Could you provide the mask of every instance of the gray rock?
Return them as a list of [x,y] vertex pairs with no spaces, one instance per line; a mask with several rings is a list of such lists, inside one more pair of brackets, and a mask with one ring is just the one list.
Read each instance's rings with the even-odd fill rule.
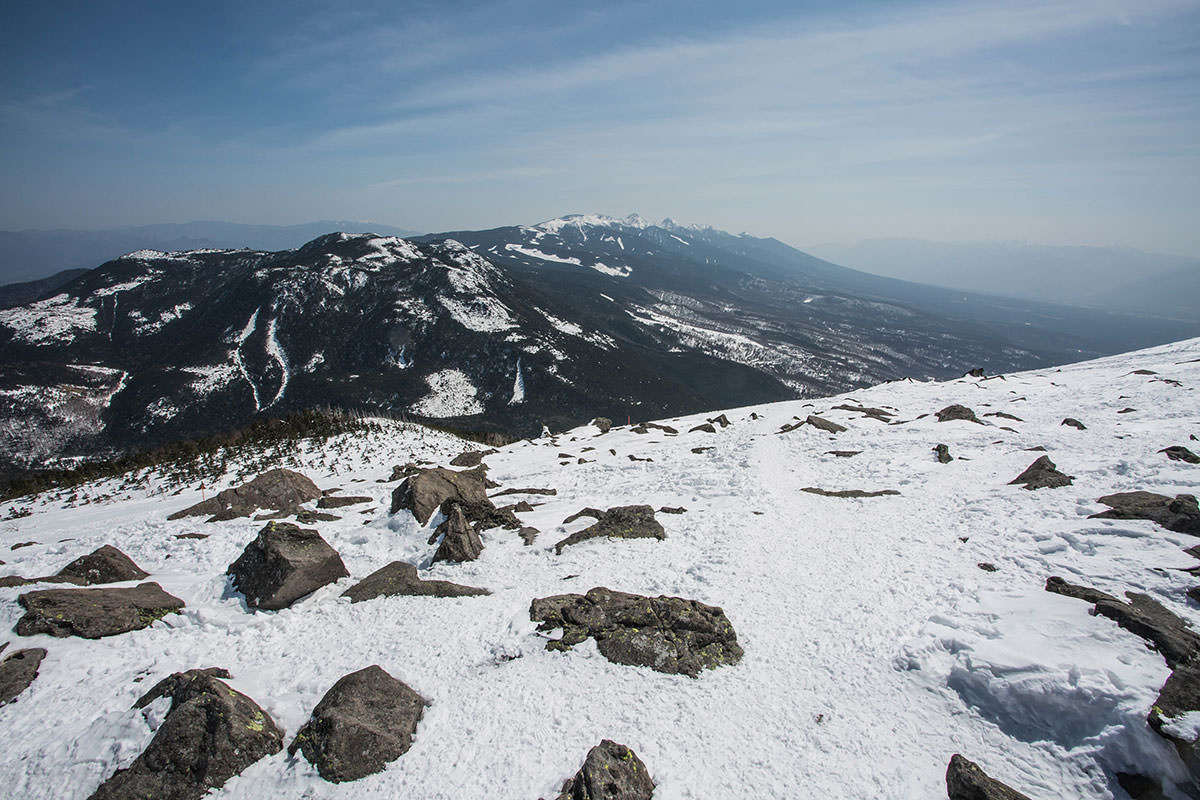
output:
[[1200,456],[1198,456],[1186,447],[1177,444],[1158,451],[1160,453],[1166,454],[1170,460],[1184,462],[1194,464],[1200,463]]
[[947,791],[949,800],[1031,800],[1027,796],[988,776],[979,766],[956,753],[951,759],[946,774]]
[[722,413],[716,417],[705,420],[709,423],[718,425],[722,428],[728,427],[732,424],[724,413]]
[[317,507],[321,509],[331,509],[344,507],[357,504],[372,502],[373,498],[366,496],[353,496],[325,495],[320,498],[317,503]]
[[334,782],[350,781],[378,772],[409,749],[427,702],[418,693],[375,664],[339,679],[316,706],[310,718],[298,732],[287,751],[293,756],[298,749],[324,779]]
[[53,578],[82,585],[101,584],[143,579],[149,575],[118,549],[110,545],[104,545],[91,553],[73,561],[58,572]]
[[440,537],[441,541],[433,557],[433,562],[442,561],[464,562],[477,559],[482,552],[483,546],[479,533],[471,525],[466,517],[460,504],[451,502],[446,509],[446,517],[435,529],[428,542],[433,545]]
[[950,454],[948,445],[943,443],[939,443],[932,448],[936,455],[936,458],[938,462],[943,464],[948,463],[954,459]]
[[712,434],[716,434],[716,430],[712,424],[707,422],[695,426],[687,432],[703,432]]
[[1174,724],[1187,714],[1200,712],[1200,663],[1188,663],[1175,668],[1163,686],[1147,718],[1150,727],[1173,744],[1195,778],[1200,782],[1200,742],[1187,727],[1178,727]]
[[1058,471],[1055,464],[1046,456],[1041,456],[1013,480],[1008,485],[1022,485],[1027,490],[1034,490],[1044,488],[1058,488],[1072,484],[1073,477]]
[[959,420],[968,421],[979,424],[984,424],[976,415],[972,409],[958,404],[952,404],[936,412],[937,422],[945,422]]
[[811,425],[819,429],[833,434],[837,434],[846,431],[846,427],[814,415],[810,415],[805,419],[805,424]]
[[596,587],[585,595],[567,594],[532,600],[530,618],[540,623],[538,630],[563,629],[563,638],[547,642],[546,649],[567,650],[591,637],[595,639],[600,653],[614,663],[649,667],[659,672],[697,677],[702,669],[738,663],[743,654],[733,628],[722,609],[683,598],[662,596],[653,598]]
[[421,525],[427,524],[432,515],[446,500],[453,499],[466,504],[489,504],[486,492],[484,471],[479,468],[463,471],[456,471],[438,467],[421,471],[407,477],[393,492],[390,513],[394,514],[401,510],[409,510]]
[[355,603],[380,597],[407,596],[456,597],[490,595],[490,590],[461,585],[441,580],[422,580],[418,575],[417,568],[413,565],[405,562],[395,561],[375,571],[340,595]]
[[194,670],[175,674],[155,687],[160,696],[171,696],[171,709],[148,746],[127,769],[119,769],[91,795],[91,800],[197,800],[265,756],[278,752],[282,747],[282,734],[268,714],[253,701],[216,677],[213,670]]
[[585,515],[595,517],[598,521],[590,526],[563,539],[555,544],[555,552],[560,555],[563,548],[589,539],[602,537],[613,538],[654,538],[660,540],[667,538],[665,531],[655,518],[655,511],[651,505],[632,505],[612,508],[602,512],[592,509],[586,509],[567,519],[564,524]]
[[450,465],[457,467],[475,467],[482,463],[484,457],[499,452],[494,449],[489,449],[480,451],[465,451],[450,461]]
[[519,529],[518,534],[522,540],[525,546],[529,546],[533,545],[540,531],[533,527],[525,526]]
[[29,648],[12,652],[0,662],[0,706],[14,701],[37,677],[40,664],[48,652],[42,648]]
[[557,490],[553,488],[508,488],[495,493],[491,496],[492,498],[514,494],[530,494],[548,496],[557,496]]
[[882,422],[888,423],[896,415],[892,412],[879,408],[859,406],[855,406],[847,404],[841,404],[832,408],[835,410],[843,410],[860,413],[866,417],[874,418]]
[[24,636],[46,633],[56,637],[77,636],[90,639],[106,637],[144,628],[168,614],[176,612],[185,605],[183,601],[165,592],[157,583],[147,582],[131,588],[77,589],[56,589],[33,591],[20,595],[17,602],[28,611],[15,626],[16,633]]
[[301,504],[322,497],[321,492],[313,482],[302,474],[286,469],[273,469],[240,486],[224,490],[213,497],[171,515],[167,518],[172,520],[193,516],[211,515],[208,522],[248,517],[258,509],[272,509],[290,514],[295,512]]
[[1097,502],[1110,506],[1110,510],[1093,515],[1089,518],[1112,519],[1141,519],[1155,522],[1167,530],[1200,536],[1200,512],[1195,495],[1181,494],[1172,499],[1168,496],[1142,491],[1135,491],[1112,494],[1099,498]]
[[258,536],[228,568],[227,573],[232,576],[234,587],[245,595],[246,603],[253,608],[271,610],[283,609],[319,588],[349,575],[338,553],[314,530],[302,529],[293,524],[272,522],[259,531]]
[[1059,426],[1067,426],[1072,427],[1078,430],[1086,430],[1086,426],[1077,419],[1068,417],[1063,419]]
[[1101,601],[1121,602],[1111,595],[1093,588],[1069,583],[1057,576],[1052,576],[1047,579],[1045,586],[1046,591],[1081,600],[1094,604]]
[[982,416],[989,417],[996,417],[1020,422],[1025,421],[1021,418],[1016,416],[1002,411],[992,412],[986,413]]
[[599,429],[602,434],[609,432],[613,423],[609,418],[603,417],[596,417],[591,422],[591,424]]
[[583,766],[575,776],[565,782],[556,800],[650,800],[655,786],[646,766],[636,754],[624,745],[606,739],[588,752]]
[[804,487],[800,490],[808,493],[826,497],[839,498],[868,498],[884,496],[901,495],[898,490],[889,489],[874,491],[867,491],[855,489],[849,490],[828,490],[816,487]]

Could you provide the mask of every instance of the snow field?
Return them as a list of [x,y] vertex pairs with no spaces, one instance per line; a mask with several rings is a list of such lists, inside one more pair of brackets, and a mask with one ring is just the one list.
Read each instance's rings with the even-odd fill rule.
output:
[[[529,548],[512,531],[488,530],[477,562],[430,565],[429,531],[406,514],[386,515],[394,483],[377,483],[395,464],[422,457],[442,464],[472,444],[402,428],[305,471],[320,486],[373,497],[371,504],[340,509],[341,521],[314,525],[341,555],[352,576],[279,612],[249,612],[223,573],[264,523],[167,521],[166,515],[201,499],[197,490],[70,508],[32,502],[32,516],[0,522],[4,574],[46,575],[105,542],[121,548],[188,607],[147,629],[98,641],[5,635],[11,647],[47,647],[39,677],[17,702],[0,710],[0,782],[20,798],[83,797],[144,747],[164,709],[128,710],[137,697],[167,672],[218,665],[292,737],[325,691],[344,674],[375,662],[431,700],[411,750],[381,773],[346,784],[327,784],[305,760],[281,753],[258,762],[210,797],[233,798],[551,797],[602,737],[633,747],[658,783],[655,799],[747,797],[943,798],[945,764],[958,751],[1030,797],[1114,798],[1111,771],[1125,769],[1181,781],[1179,758],[1143,721],[1168,673],[1161,657],[1110,621],[1089,616],[1087,603],[1044,592],[1044,578],[1054,574],[1119,595],[1126,589],[1147,592],[1195,623],[1200,617],[1186,601],[1189,538],[1145,522],[1088,520],[1100,495],[1133,489],[1197,493],[1200,467],[1170,461],[1155,451],[1199,433],[1200,339],[1061,369],[944,383],[895,382],[833,398],[729,410],[732,425],[713,434],[686,432],[712,414],[663,421],[681,432],[581,429],[504,448],[485,460],[502,487],[555,487],[559,494],[497,497],[498,505],[527,498],[536,507],[521,520],[543,531]],[[689,678],[611,664],[588,642],[567,653],[547,652],[527,613],[530,599],[595,587],[688,597],[723,607],[746,650],[743,662]],[[553,554],[553,544],[591,521],[560,522],[586,505],[601,508],[633,503],[687,507],[683,515],[659,514],[667,540],[592,540]],[[337,596],[349,585],[397,558],[417,564],[425,576],[490,588],[483,598],[385,598],[352,605]],[[1042,453],[1025,450],[1039,444],[1075,484],[1033,493],[1007,483]],[[800,492],[806,488],[900,490],[900,496],[844,500]],[[807,426],[779,435],[780,427],[812,412],[850,428],[835,436]],[[932,413],[953,402],[971,406],[989,425],[936,421]],[[831,407],[844,404],[895,408],[897,426]],[[20,588],[0,589],[0,626],[16,624]],[[938,465],[930,449],[941,441],[960,460]],[[1067,415],[1084,421],[1085,432],[1059,425]],[[175,533],[210,533],[206,540],[176,540]],[[1020,416],[1023,422],[982,415],[995,410]],[[862,450],[852,459],[828,455],[830,450]]]

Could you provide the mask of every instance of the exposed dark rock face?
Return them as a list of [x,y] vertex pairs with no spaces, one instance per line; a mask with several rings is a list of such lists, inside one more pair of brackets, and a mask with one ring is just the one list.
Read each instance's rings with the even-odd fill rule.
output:
[[1067,426],[1072,427],[1078,430],[1086,430],[1086,426],[1077,419],[1068,417],[1063,420],[1060,424],[1060,426]]
[[420,473],[423,468],[411,462],[405,465],[395,465],[391,474],[384,482],[390,482],[398,480]]
[[688,599],[663,596],[652,598],[596,587],[585,595],[567,594],[532,600],[530,618],[540,623],[538,630],[564,629],[562,638],[546,643],[547,650],[567,650],[591,637],[595,638],[599,651],[613,663],[649,667],[660,672],[697,677],[702,669],[737,663],[743,655],[732,626],[721,609]]
[[709,423],[718,425],[722,428],[728,427],[732,424],[725,414],[723,413],[716,417],[705,420]]
[[651,800],[655,784],[642,760],[626,746],[606,739],[588,752],[583,766],[575,776],[565,782],[556,800]]
[[1072,485],[1073,477],[1058,471],[1055,464],[1046,456],[1041,456],[1013,480],[1008,485],[1021,485],[1028,490],[1034,490],[1044,488],[1057,488]]
[[1196,779],[1200,782],[1200,743],[1190,726],[1181,726],[1177,724],[1185,715],[1200,712],[1200,663],[1193,662],[1176,667],[1161,689],[1160,693],[1147,718],[1148,725],[1160,735],[1172,742]]
[[665,506],[658,509],[658,513],[677,514],[675,515],[687,513],[686,507],[667,507]]
[[836,410],[844,410],[859,413],[866,417],[873,418],[886,423],[890,422],[895,413],[879,408],[856,406],[845,404],[832,407]]
[[421,525],[427,524],[432,515],[446,500],[453,499],[466,504],[489,504],[486,492],[484,471],[479,468],[463,471],[456,471],[437,467],[420,471],[407,477],[393,492],[390,513],[394,514],[403,509],[409,510]]
[[460,467],[475,467],[482,463],[483,458],[499,451],[493,449],[478,451],[467,451],[462,453],[449,462],[451,466]]
[[184,607],[183,601],[165,592],[157,583],[147,582],[131,588],[79,589],[56,589],[33,591],[21,595],[17,601],[28,611],[18,622],[15,629],[20,636],[47,633],[55,637],[77,636],[90,639],[106,637],[144,628],[166,615]]
[[609,432],[613,423],[609,418],[603,417],[596,417],[591,422],[591,424],[599,429],[602,434]]
[[282,747],[282,734],[268,714],[250,699],[218,679],[217,674],[228,675],[225,671],[193,670],[173,675],[159,684],[138,702],[143,706],[160,696],[171,696],[171,708],[146,750],[126,769],[118,770],[91,795],[91,800],[197,800],[265,756],[278,752]]
[[557,495],[557,490],[553,488],[509,488],[499,491],[492,495],[493,498],[503,496],[514,494],[533,494],[538,495],[553,496]]
[[293,756],[298,749],[324,779],[334,782],[350,781],[378,772],[409,749],[427,702],[418,693],[375,664],[339,679],[316,706],[310,718],[299,731],[287,751]]
[[48,652],[42,648],[29,648],[12,652],[0,662],[0,706],[14,701],[37,677],[40,664]]
[[936,412],[937,422],[945,422],[957,420],[963,420],[973,422],[979,424],[984,424],[978,418],[973,410],[967,407],[957,404],[952,404]]
[[954,754],[951,759],[946,774],[947,791],[949,800],[1031,800],[1027,796],[990,777],[975,763],[958,754]]
[[816,487],[804,487],[800,490],[808,493],[826,497],[839,498],[867,498],[896,495],[901,495],[898,490],[889,489],[874,491],[867,491],[855,489],[849,490],[827,490]]
[[1045,587],[1046,591],[1085,601],[1094,604],[1102,601],[1121,602],[1111,595],[1093,588],[1069,583],[1057,576],[1052,576],[1047,579]]
[[583,516],[591,516],[597,519],[596,523],[563,539],[555,544],[556,553],[561,554],[563,548],[589,539],[602,537],[617,538],[655,538],[661,540],[666,538],[665,530],[655,518],[655,511],[651,505],[632,505],[611,508],[604,512],[589,508],[581,511],[565,520],[564,525]]
[[995,565],[990,562],[980,562],[976,565],[981,569],[988,572],[995,572],[999,570]]
[[445,597],[480,596],[490,594],[490,590],[463,585],[441,580],[422,580],[418,575],[417,568],[413,565],[405,562],[395,561],[375,571],[359,582],[342,593],[342,597],[348,597],[354,603],[381,597],[400,596],[422,596]]
[[118,549],[110,545],[104,545],[91,553],[74,560],[57,573],[55,578],[61,580],[82,585],[102,584],[142,579],[150,575],[135,564],[131,559]]
[[1176,445],[1157,451],[1160,453],[1166,454],[1170,460],[1184,462],[1194,464],[1200,463],[1200,457],[1184,446]]
[[954,459],[950,454],[948,445],[941,443],[939,443],[932,448],[935,453],[935,456],[938,462],[943,464],[948,463]]
[[819,429],[833,434],[837,434],[846,431],[846,427],[814,415],[810,415],[805,419],[805,424],[811,425]]
[[302,474],[286,469],[273,469],[240,486],[224,490],[215,496],[168,516],[172,520],[193,516],[210,515],[209,522],[249,516],[259,508],[276,510],[290,514],[295,512],[301,504],[321,497],[321,492],[313,482]]
[[701,432],[715,434],[716,430],[712,424],[708,423],[702,423],[688,430],[688,432]]
[[1195,496],[1186,494],[1178,495],[1173,499],[1168,496],[1142,491],[1111,494],[1100,498],[1096,501],[1109,506],[1111,510],[1094,514],[1089,518],[1110,519],[1141,519],[1155,522],[1170,531],[1200,535],[1200,511]]
[[441,537],[441,541],[433,557],[433,562],[442,561],[464,562],[477,559],[482,552],[483,546],[479,533],[473,528],[464,513],[461,504],[450,502],[447,507],[445,519],[435,529],[428,542],[431,545]]
[[477,533],[486,530],[498,527],[515,530],[521,528],[521,523],[514,513],[515,505],[499,508],[489,499],[482,502],[472,503],[454,499],[448,499],[441,504],[440,510],[444,515],[449,516],[453,508],[458,508]]
[[265,526],[228,569],[236,589],[244,594],[248,605],[254,608],[268,610],[283,609],[319,588],[349,575],[337,552],[314,530],[302,529],[292,523],[271,523]]
[[323,509],[331,509],[364,503],[372,502],[373,498],[366,496],[351,496],[327,495],[320,498],[317,503],[317,507]]

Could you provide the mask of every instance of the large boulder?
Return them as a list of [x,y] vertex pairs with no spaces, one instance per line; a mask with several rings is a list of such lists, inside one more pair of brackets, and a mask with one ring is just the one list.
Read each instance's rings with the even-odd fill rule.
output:
[[321,497],[322,493],[312,481],[304,475],[287,469],[277,468],[261,474],[249,482],[223,491],[213,497],[168,516],[172,520],[193,516],[210,515],[209,522],[250,516],[259,508],[276,510],[287,514],[294,513],[301,504]]
[[171,697],[170,710],[149,744],[127,769],[119,769],[91,795],[91,800],[197,800],[265,756],[278,752],[282,747],[282,734],[268,714],[251,699],[233,689],[215,675],[226,672],[213,670],[194,670],[176,674],[158,684],[139,701],[139,708],[162,696]]
[[600,653],[614,663],[649,667],[660,672],[697,677],[702,669],[737,663],[743,655],[733,628],[722,609],[685,598],[661,596],[653,598],[596,587],[585,595],[567,594],[532,600],[530,618],[540,623],[538,630],[564,629],[561,639],[548,641],[546,649],[567,650],[591,637],[595,639]]
[[952,404],[940,410],[935,414],[938,422],[945,422],[959,420],[968,421],[983,425],[984,424],[976,415],[974,411],[968,407],[958,404]]
[[101,584],[135,580],[139,580],[149,575],[120,550],[110,545],[104,545],[91,553],[76,559],[59,571],[52,579],[84,585]]
[[390,513],[394,514],[401,510],[409,510],[421,525],[427,524],[435,511],[448,499],[454,499],[467,504],[491,504],[487,496],[484,472],[479,468],[461,471],[437,467],[421,470],[407,477],[393,492]]
[[316,706],[310,718],[298,732],[287,751],[293,756],[298,749],[324,779],[334,782],[350,781],[378,772],[409,749],[427,702],[415,691],[375,664],[339,679]]
[[37,677],[40,664],[48,652],[42,648],[29,648],[12,652],[0,662],[0,706],[14,701],[33,681]]
[[566,519],[564,525],[583,516],[590,516],[596,518],[597,522],[586,528],[568,536],[555,544],[556,553],[561,554],[563,548],[589,539],[602,537],[615,538],[654,538],[660,540],[666,539],[666,533],[661,524],[656,521],[653,507],[649,505],[632,505],[611,508],[605,511],[587,508]]
[[990,777],[975,763],[958,754],[954,754],[951,759],[946,774],[947,791],[949,800],[1031,800],[1027,796]]
[[77,636],[90,639],[106,637],[144,628],[168,614],[176,612],[185,605],[183,601],[167,593],[156,582],[147,582],[131,588],[77,589],[56,589],[33,591],[20,595],[17,602],[28,611],[18,622],[15,629],[19,635],[49,634],[56,637]]
[[1044,488],[1057,488],[1071,485],[1074,477],[1058,471],[1055,464],[1046,456],[1041,456],[1013,480],[1008,483],[1012,485],[1022,485],[1027,490],[1034,490]]
[[633,751],[624,745],[606,739],[588,752],[583,766],[573,777],[565,782],[556,800],[651,800],[655,785],[645,765]]
[[1200,535],[1200,508],[1194,495],[1181,494],[1172,499],[1168,496],[1142,491],[1115,493],[1099,498],[1098,502],[1110,506],[1110,510],[1093,515],[1089,518],[1112,519],[1140,519],[1152,521],[1171,531],[1196,535]]
[[462,585],[442,580],[422,580],[418,575],[417,568],[413,565],[405,562],[395,561],[375,571],[359,582],[342,593],[342,597],[348,597],[352,603],[378,598],[402,595],[411,596],[455,597],[489,595],[490,591],[486,589]]
[[804,423],[833,434],[841,433],[847,431],[846,427],[815,415],[808,415]]
[[256,538],[228,568],[235,588],[243,593],[250,607],[267,610],[283,609],[319,588],[349,575],[338,553],[314,530],[302,529],[295,524],[271,522],[261,530]]
[[477,559],[482,552],[483,546],[479,533],[470,524],[460,504],[451,502],[448,506],[444,520],[436,527],[428,542],[432,544],[441,539],[432,561],[444,561],[463,562]]

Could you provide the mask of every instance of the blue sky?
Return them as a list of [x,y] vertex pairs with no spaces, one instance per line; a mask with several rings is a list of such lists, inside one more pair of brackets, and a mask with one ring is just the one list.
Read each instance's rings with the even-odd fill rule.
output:
[[494,2],[196,3],[130,1],[117,3],[6,4],[0,15],[0,183],[0,228],[90,228],[202,219],[288,224],[320,219],[362,219],[429,231],[529,223],[575,211],[664,217],[776,237],[797,245],[883,236],[1108,244],[1200,256],[1200,0],[1044,0],[1037,2],[610,2],[599,4],[504,0]]

